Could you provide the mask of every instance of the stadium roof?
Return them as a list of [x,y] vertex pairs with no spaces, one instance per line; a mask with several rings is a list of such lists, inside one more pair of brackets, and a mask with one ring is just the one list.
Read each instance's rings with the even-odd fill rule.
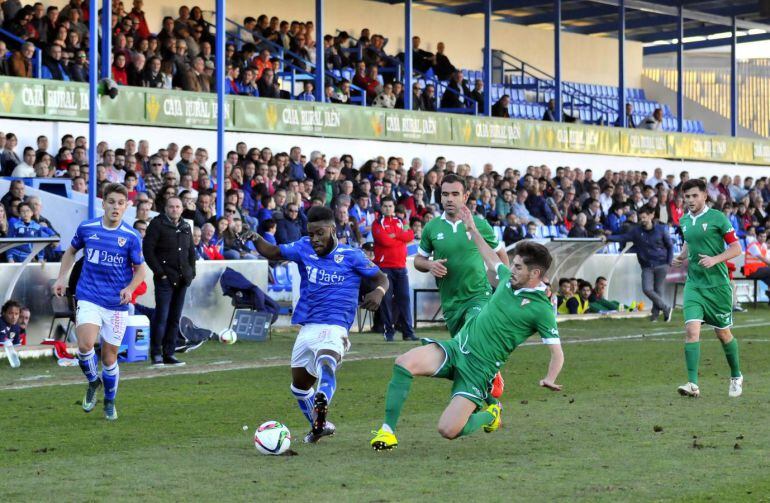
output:
[[[740,42],[770,40],[770,2],[759,0],[709,0],[703,1],[681,0],[684,11],[685,49],[713,47],[730,44],[730,37],[725,34],[731,32],[732,16],[736,17]],[[645,53],[674,51],[677,35],[677,0],[625,0],[626,12],[626,39],[646,43]],[[562,0],[562,30],[588,35],[616,37],[618,22],[618,0]],[[496,20],[528,26],[547,27],[553,25],[553,14],[554,0],[493,0],[493,12]],[[485,4],[484,0],[414,0],[413,5],[437,11],[460,15],[482,15]],[[391,4],[403,3],[403,0],[374,0]]]

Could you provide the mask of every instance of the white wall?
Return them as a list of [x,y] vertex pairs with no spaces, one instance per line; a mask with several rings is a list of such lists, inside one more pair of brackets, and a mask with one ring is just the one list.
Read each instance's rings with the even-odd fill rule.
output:
[[[480,15],[461,16],[428,10],[425,6],[415,3],[413,9],[413,32],[422,37],[423,49],[434,52],[437,42],[442,41],[446,44],[446,53],[457,68],[482,69],[483,19]],[[403,49],[403,4],[390,5],[385,3],[360,0],[326,0],[325,19],[327,33],[334,34],[336,29],[346,30],[356,38],[364,26],[388,38],[387,53],[394,55]],[[562,37],[562,75],[565,80],[617,86],[617,39],[564,33]],[[493,23],[493,48],[503,50],[553,75],[553,31],[549,29],[533,28],[498,21]],[[314,2],[310,0],[267,0],[260,2],[249,0],[227,0],[226,16],[240,24],[245,16],[257,17],[262,13],[283,19],[305,21],[314,20]],[[643,44],[627,40],[625,58],[627,87],[641,87]],[[150,30],[156,32],[160,30],[163,17],[167,15],[177,18],[179,3],[144,1],[144,7]],[[186,4],[199,6],[205,11],[213,11],[215,2],[207,0]],[[64,6],[68,0],[53,0],[53,4]],[[123,0],[126,9],[131,10],[132,0]]]
[[[744,176],[768,176],[770,172],[767,167],[646,158],[479,147],[464,147],[448,145],[432,145],[378,141],[371,141],[233,132],[226,134],[225,149],[233,151],[237,142],[244,141],[250,147],[269,147],[275,152],[288,151],[291,146],[300,145],[305,153],[318,149],[330,157],[348,153],[353,155],[356,165],[361,165],[368,159],[381,155],[387,157],[391,155],[403,157],[408,164],[412,157],[420,157],[429,168],[439,155],[459,163],[471,164],[474,173],[479,173],[485,163],[491,163],[499,173],[509,166],[521,170],[529,165],[570,166],[602,172],[607,169],[620,170],[645,170],[649,172],[660,166],[666,174],[677,174],[683,170],[688,170],[692,176],[707,176],[729,174],[740,174]],[[139,126],[100,125],[98,129],[99,141],[107,141],[112,148],[122,146],[127,139],[149,139],[151,152],[167,146],[169,142],[207,148],[210,160],[216,159],[216,134],[212,131]],[[63,134],[87,135],[87,123],[49,122],[3,119],[0,123],[0,130],[14,132],[19,138],[19,152],[27,145],[35,145],[36,136],[43,134],[50,138],[52,152],[59,148],[59,140]]]

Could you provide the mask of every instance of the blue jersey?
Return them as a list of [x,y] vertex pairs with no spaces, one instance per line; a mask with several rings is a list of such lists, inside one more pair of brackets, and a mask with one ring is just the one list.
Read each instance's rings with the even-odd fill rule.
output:
[[128,305],[120,303],[120,291],[128,286],[133,277],[133,266],[143,263],[141,238],[135,230],[123,222],[115,229],[108,229],[103,226],[101,217],[80,223],[71,243],[76,250],[84,249],[84,261],[81,275],[77,284],[76,293],[77,299],[93,303],[106,309],[123,311],[128,310]]
[[300,290],[300,297],[292,318],[294,325],[317,324],[337,325],[349,330],[355,319],[358,303],[359,288],[362,277],[374,277],[380,270],[365,255],[363,251],[344,245],[339,245],[328,255],[320,257],[315,253],[307,236],[297,241],[279,246],[282,256],[297,263],[301,279]]

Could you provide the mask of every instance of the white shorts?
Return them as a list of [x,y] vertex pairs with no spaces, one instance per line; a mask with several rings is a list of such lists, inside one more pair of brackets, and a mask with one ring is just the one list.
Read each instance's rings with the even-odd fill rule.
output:
[[301,328],[293,346],[291,364],[291,368],[305,368],[308,373],[316,377],[316,355],[323,350],[328,350],[336,353],[342,358],[350,346],[347,330],[341,326],[317,324],[307,324]]
[[87,301],[80,300],[77,302],[76,319],[76,326],[87,324],[99,325],[101,338],[106,342],[115,346],[120,346],[125,332],[129,314],[128,311],[119,311],[107,309]]

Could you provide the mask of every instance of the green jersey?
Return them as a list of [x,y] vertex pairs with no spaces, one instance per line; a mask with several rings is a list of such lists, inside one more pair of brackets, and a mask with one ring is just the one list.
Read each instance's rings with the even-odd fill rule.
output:
[[490,367],[499,367],[505,363],[512,351],[532,335],[538,332],[544,344],[560,344],[559,333],[552,305],[545,293],[545,285],[541,288],[513,290],[510,283],[511,271],[500,262],[497,269],[497,275],[500,281],[497,289],[481,312],[467,323],[457,337],[461,352],[472,355]]
[[709,288],[729,284],[728,268],[723,261],[710,269],[699,265],[700,255],[713,256],[721,254],[725,249],[725,243],[731,243],[737,240],[734,230],[728,219],[722,212],[706,207],[699,215],[693,215],[689,212],[680,219],[680,225],[688,251],[688,266],[687,285],[698,288]]
[[[418,251],[421,256],[428,257],[433,256],[433,260],[446,259],[447,274],[442,278],[436,280],[440,295],[442,309],[446,319],[455,311],[463,309],[465,304],[472,299],[491,295],[492,290],[487,277],[483,258],[467,232],[461,220],[452,223],[446,219],[446,213],[440,217],[432,219],[424,228]],[[492,228],[486,220],[474,215],[476,227],[481,235],[490,247],[497,251],[503,246],[497,239]]]

